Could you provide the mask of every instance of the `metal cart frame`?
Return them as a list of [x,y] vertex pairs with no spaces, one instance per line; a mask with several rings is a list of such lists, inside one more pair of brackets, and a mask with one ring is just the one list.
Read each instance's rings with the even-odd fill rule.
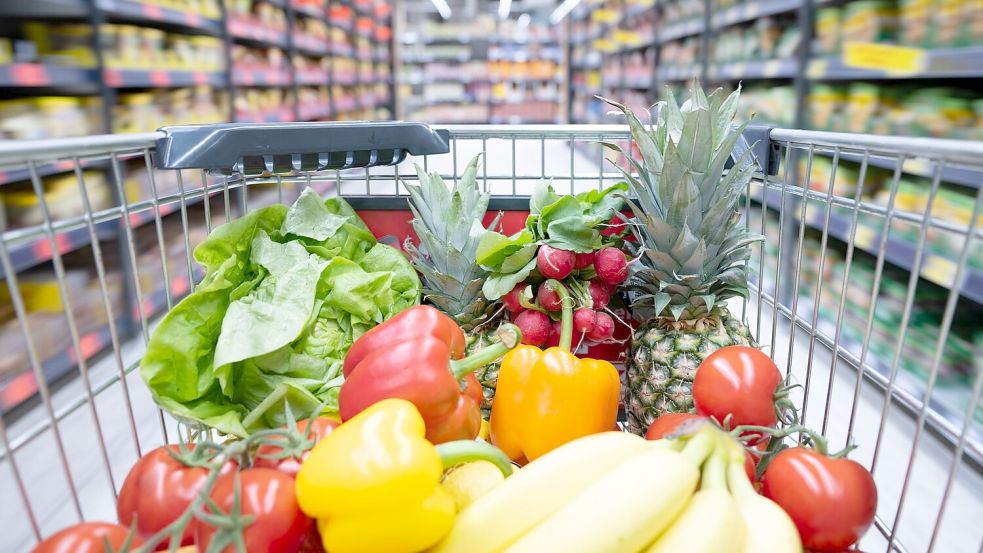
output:
[[[10,229],[0,208],[0,262],[14,315],[23,337],[28,363],[16,376],[35,385],[40,402],[0,414],[0,479],[7,499],[0,508],[5,530],[0,547],[24,548],[61,527],[81,519],[112,519],[117,488],[138,454],[174,438],[175,421],[149,405],[134,370],[157,315],[172,307],[200,276],[191,258],[194,219],[202,217],[205,230],[265,203],[290,200],[304,186],[345,197],[357,210],[388,212],[383,218],[405,222],[409,217],[400,180],[417,178],[405,164],[414,161],[453,180],[472,154],[484,155],[478,179],[493,196],[491,210],[524,211],[531,183],[550,177],[560,191],[578,191],[619,181],[612,153],[592,143],[619,140],[631,151],[631,137],[623,126],[450,126],[435,132],[423,125],[397,124],[229,125],[166,129],[155,133],[0,144],[0,169],[21,172],[40,199],[41,224]],[[745,196],[746,224],[767,236],[749,260],[757,276],[749,299],[731,306],[745,318],[768,353],[802,385],[797,397],[806,424],[819,428],[837,445],[857,442],[861,447],[852,456],[873,470],[881,495],[876,527],[862,543],[864,551],[974,551],[983,546],[983,440],[979,415],[983,368],[978,360],[968,375],[964,407],[934,396],[952,326],[958,309],[980,310],[983,279],[968,260],[979,257],[983,231],[976,225],[983,203],[983,143],[759,128],[749,131],[760,170]],[[54,273],[69,340],[67,363],[80,378],[68,386],[49,384],[49,360],[40,358],[19,272],[43,263]],[[927,280],[947,289],[936,341],[919,391],[901,368],[919,289]],[[73,290],[66,280],[66,255],[79,247],[88,247],[105,325],[97,341],[78,324]],[[874,330],[881,279],[891,265],[910,270],[894,343],[880,344]],[[850,342],[843,327],[852,285],[851,269],[860,255],[873,257],[873,279],[861,292],[869,298],[861,341]],[[60,216],[46,204],[42,176],[68,167],[78,183],[78,215]],[[967,225],[932,214],[943,181],[975,186],[974,208]],[[895,202],[903,175],[915,173],[931,181],[926,208],[920,212],[903,209]],[[114,197],[110,206],[94,207],[86,167],[105,171]],[[837,171],[844,161],[860,164],[857,190],[849,195],[834,194]],[[873,167],[887,168],[886,205],[866,198],[865,179]],[[927,236],[945,232],[959,244],[955,258],[941,258],[926,247]],[[826,190],[804,189],[819,158],[831,160]],[[144,259],[160,258],[160,285],[149,291],[141,278]],[[117,256],[124,289],[120,297],[112,295],[106,256]],[[843,275],[822,279],[831,257],[845,248]],[[807,235],[818,234],[819,260],[802,256]],[[916,230],[914,243],[898,240],[891,232],[900,224]],[[80,456],[97,457],[96,466],[87,472],[77,467]],[[822,300],[833,296],[832,319],[820,316]],[[143,196],[136,198],[127,178],[140,176]],[[125,429],[113,436],[104,429],[113,424]],[[170,238],[175,236],[180,255],[172,255]],[[47,474],[45,489],[38,489],[38,474]],[[169,178],[173,191],[157,186]],[[777,227],[768,223],[770,211],[777,217]],[[149,235],[145,248],[137,235]],[[805,279],[815,269],[814,284]]]

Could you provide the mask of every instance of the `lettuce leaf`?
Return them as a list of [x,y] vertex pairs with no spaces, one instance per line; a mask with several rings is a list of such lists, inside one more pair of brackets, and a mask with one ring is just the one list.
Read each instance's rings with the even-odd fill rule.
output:
[[238,436],[284,424],[287,407],[297,416],[306,416],[317,410],[336,411],[343,357],[354,340],[373,326],[420,301],[421,287],[417,274],[401,252],[377,241],[349,204],[338,197],[324,201],[308,188],[291,207],[276,205],[263,208],[216,228],[193,252],[207,274],[192,293],[175,306],[162,320],[151,337],[139,370],[158,404],[180,420]]

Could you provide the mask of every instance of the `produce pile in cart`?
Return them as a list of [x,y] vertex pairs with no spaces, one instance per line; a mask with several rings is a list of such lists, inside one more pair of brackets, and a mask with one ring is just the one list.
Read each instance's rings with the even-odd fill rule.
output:
[[[290,206],[268,206],[215,229],[193,252],[207,273],[199,286],[164,317],[152,336],[139,370],[158,404],[190,429],[191,441],[151,450],[131,469],[120,490],[117,522],[76,524],[46,539],[35,551],[196,551],[372,553],[455,552],[745,552],[848,551],[872,524],[878,496],[871,475],[842,452],[827,452],[823,437],[800,424],[788,383],[726,302],[748,294],[750,246],[762,238],[747,231],[737,205],[755,167],[748,151],[731,159],[743,126],[731,128],[740,94],[705,93],[697,87],[680,107],[670,92],[648,125],[622,105],[637,151],[621,184],[576,195],[560,195],[545,181],[532,194],[524,227],[505,235],[497,218],[482,226],[489,200],[475,181],[481,159],[474,159],[453,186],[418,168],[418,183],[407,183],[415,239],[400,250],[377,241],[355,211],[341,197],[324,200],[308,189]],[[610,360],[588,358],[583,346],[600,342],[622,348],[623,376]]]

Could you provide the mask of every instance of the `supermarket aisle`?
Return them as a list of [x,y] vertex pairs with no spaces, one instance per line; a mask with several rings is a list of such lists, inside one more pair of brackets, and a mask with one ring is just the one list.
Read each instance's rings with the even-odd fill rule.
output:
[[[462,141],[456,146],[456,160],[447,155],[429,160],[427,168],[449,174],[460,171],[472,155],[483,153],[487,167],[478,171],[494,194],[527,193],[542,175],[559,175],[554,184],[564,192],[572,184],[577,191],[598,186],[599,178],[614,179],[610,167],[602,173],[597,150],[569,148],[567,141],[534,139],[525,141],[486,140]],[[87,520],[114,520],[114,496],[103,465],[88,405],[82,405],[59,424],[69,466]],[[77,519],[51,432],[44,432],[16,453],[17,465],[29,491],[42,532],[45,536]],[[908,551],[924,550],[931,534],[951,458],[947,448],[934,438],[923,434],[899,531]],[[958,473],[935,550],[958,553],[976,551],[983,533],[977,522],[983,518],[983,476],[967,471]],[[914,420],[897,408],[890,409],[875,476],[881,493],[881,517],[891,526],[914,435]],[[114,381],[96,398],[96,408],[110,456],[112,478],[117,489],[137,456],[121,384]],[[795,333],[790,366],[797,382],[808,384],[809,404],[806,423],[821,428],[831,356],[821,344],[815,344],[811,366],[809,336],[801,331]],[[30,527],[15,487],[8,462],[0,467],[0,489],[11,491],[0,505],[0,515],[10,530],[0,535],[0,551],[27,551],[33,543]],[[126,377],[138,436],[143,453],[163,443],[158,412],[136,370]],[[844,444],[857,372],[840,361],[834,378],[828,431],[833,450]],[[867,464],[872,456],[884,395],[866,381],[857,406],[856,440],[861,446],[851,457]],[[61,413],[85,394],[81,381],[77,379],[57,391],[53,402]],[[110,355],[92,366],[89,377],[96,386],[111,381],[119,369]],[[7,429],[11,437],[23,436],[47,419],[43,409],[36,409]],[[784,371],[792,337],[783,319],[778,325],[774,356]],[[135,367],[144,346],[139,337],[122,348],[124,367]],[[879,551],[885,546],[878,532],[873,529],[863,543],[864,551]],[[762,342],[770,341],[771,306],[762,306]],[[341,190],[346,194],[361,194],[366,186],[364,180],[346,181]],[[392,182],[373,181],[371,193],[382,194],[396,191]],[[752,305],[747,312],[752,330],[756,325],[757,309]],[[398,169],[401,175],[411,174],[411,167],[406,163]],[[174,423],[168,422],[170,441],[176,438]],[[392,174],[392,169],[384,168],[373,172],[381,175]],[[732,307],[740,314],[740,303]]]

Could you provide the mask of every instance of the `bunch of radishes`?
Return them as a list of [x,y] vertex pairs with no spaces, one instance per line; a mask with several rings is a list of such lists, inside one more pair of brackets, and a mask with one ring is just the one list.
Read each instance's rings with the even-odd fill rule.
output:
[[[575,345],[583,341],[602,342],[612,339],[615,329],[615,321],[607,307],[611,296],[628,275],[628,264],[624,253],[616,247],[604,247],[589,253],[577,253],[543,244],[539,246],[537,253],[537,271],[545,278],[558,280],[564,283],[574,303],[573,336]],[[560,327],[559,314],[562,308],[559,295],[544,283],[535,287],[525,283],[518,283],[502,300],[506,308],[511,312],[513,321],[522,331],[523,343],[540,347],[546,346],[551,347],[559,344]]]

